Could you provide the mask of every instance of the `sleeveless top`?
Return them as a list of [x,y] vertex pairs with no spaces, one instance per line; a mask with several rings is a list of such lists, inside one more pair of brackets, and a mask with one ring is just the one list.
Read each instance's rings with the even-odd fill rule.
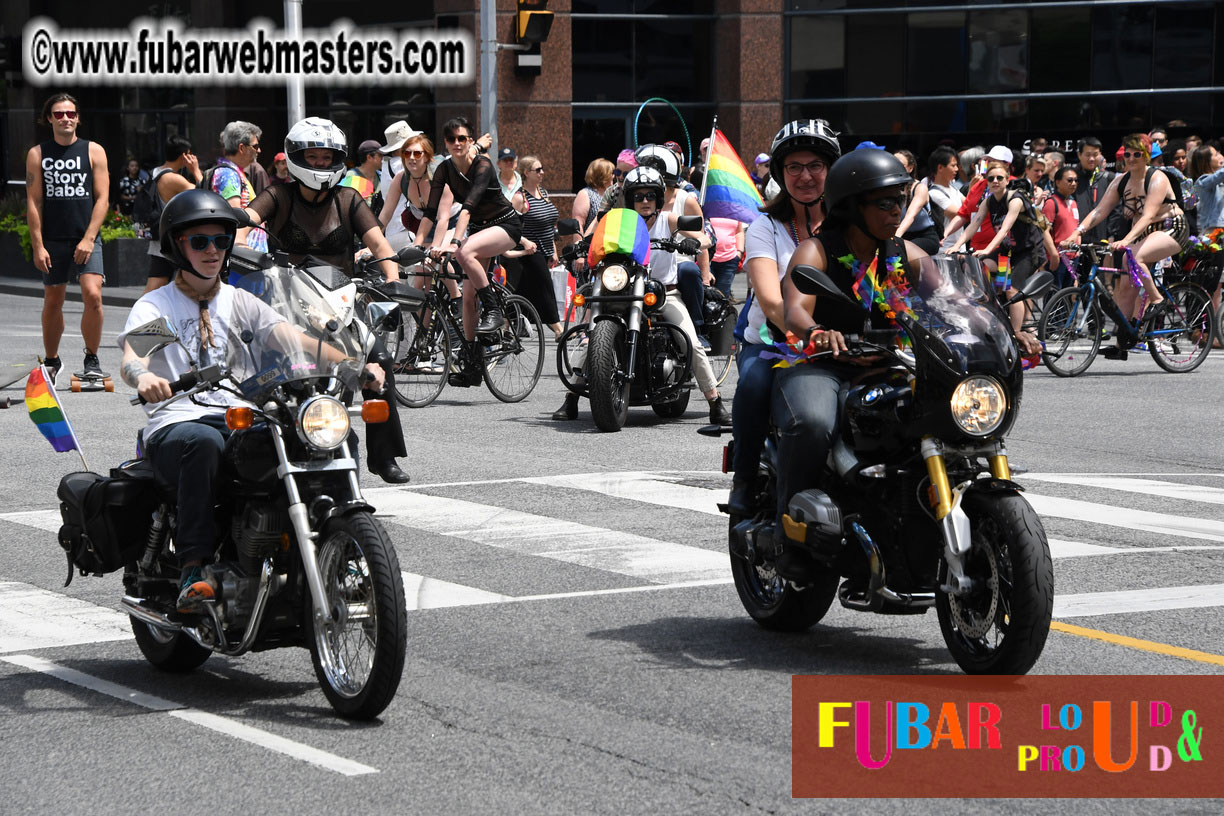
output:
[[522,236],[538,244],[538,254],[550,259],[554,253],[554,240],[555,226],[559,213],[555,205],[545,197],[533,197],[524,186],[522,190],[530,208],[523,216]]
[[[650,277],[658,280],[666,286],[675,285],[678,280],[677,260],[676,253],[652,249],[650,257]],[[651,239],[670,239],[673,235],[666,212],[659,212],[649,230]]]
[[[852,307],[827,298],[817,298],[813,313],[815,323],[825,329],[849,333],[861,332],[864,326],[864,317],[868,314],[854,290],[855,276],[852,261],[849,267],[843,259],[853,255],[843,236],[837,232],[821,232],[814,237],[824,248],[827,261],[825,271],[834,282],[856,305]],[[886,242],[877,261],[877,268],[885,265],[887,257],[901,257],[901,272],[907,284],[912,278],[903,241],[894,237]],[[879,303],[873,302],[870,312],[870,324],[872,328],[883,329],[893,327],[895,323],[885,315]],[[879,277],[882,283],[887,274],[885,266]]]
[[337,267],[352,275],[354,242],[379,223],[359,192],[349,187],[334,187],[320,203],[306,202],[298,192],[300,184],[293,182],[267,188],[251,203],[251,207],[260,215],[268,232],[276,237],[284,251],[288,252],[295,263],[308,255]]
[[44,240],[53,240],[79,242],[88,230],[95,200],[94,196],[92,166],[89,156],[89,140],[79,139],[64,147],[53,140],[41,144],[41,166],[43,187],[42,234]]
[[[1042,245],[1041,231],[1034,225],[1025,222],[1021,217],[1017,217],[1009,234],[1010,241],[1016,251],[1026,252]],[[1008,194],[1003,201],[999,201],[994,195],[987,193],[985,197],[988,203],[988,212],[993,226],[997,232],[1005,219],[1010,202],[1019,194],[1013,191]]]
[[598,216],[602,200],[602,196],[590,187],[585,187],[581,192],[586,195],[589,203],[587,217],[581,225],[580,234],[584,234],[589,226]]

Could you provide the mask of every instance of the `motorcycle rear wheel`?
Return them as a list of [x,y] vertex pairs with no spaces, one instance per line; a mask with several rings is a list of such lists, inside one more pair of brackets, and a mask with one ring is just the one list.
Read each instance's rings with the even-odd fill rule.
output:
[[[773,568],[766,564],[755,565],[731,553],[730,558],[732,575],[737,592],[746,611],[760,626],[771,631],[798,632],[807,630],[825,616],[836,594],[839,578],[836,572],[828,571],[813,585],[800,589],[779,576]],[[743,518],[734,515],[730,519],[729,533]]]
[[320,534],[317,558],[332,618],[328,626],[318,627],[309,604],[306,612],[314,670],[326,697],[340,716],[357,720],[372,720],[388,706],[400,684],[406,653],[406,603],[398,557],[383,529],[368,512],[358,512],[330,519]]
[[[972,547],[966,559],[966,574],[976,582],[976,588],[966,597],[956,598],[940,591],[936,595],[936,607],[943,638],[957,664],[968,674],[1026,674],[1043,651],[1050,627],[1054,595],[1052,563],[1047,538],[1039,517],[1023,496],[1013,493],[968,494],[963,502],[972,530]],[[946,564],[941,566],[941,579],[946,578]]]
[[151,626],[132,617],[130,621],[137,645],[150,664],[159,669],[171,673],[186,673],[198,668],[212,654],[210,650],[199,645],[187,635],[180,632],[171,632]]
[[596,322],[589,335],[589,345],[585,367],[590,406],[595,423],[602,432],[617,432],[625,425],[628,416],[630,384],[624,375],[627,368],[627,351],[624,328],[614,320],[603,320]]

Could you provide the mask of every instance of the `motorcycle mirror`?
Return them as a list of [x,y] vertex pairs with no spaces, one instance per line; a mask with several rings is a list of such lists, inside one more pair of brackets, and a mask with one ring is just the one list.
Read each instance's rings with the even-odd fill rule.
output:
[[556,228],[557,234],[562,236],[569,235],[577,235],[580,231],[580,226],[577,220],[572,218],[564,218],[557,221],[557,226]]
[[1046,293],[1049,289],[1053,288],[1054,282],[1053,275],[1047,270],[1042,270],[1029,278],[1016,295],[1007,301],[1007,305],[1029,299],[1035,299]]
[[238,222],[239,228],[249,228],[255,226],[252,220],[245,210],[240,208],[234,208],[233,212]]
[[126,334],[126,340],[138,357],[145,358],[158,351],[178,341],[178,335],[165,317],[160,317],[137,327]]
[[853,305],[856,305],[832,280],[825,272],[809,265],[798,265],[791,272],[791,277],[797,289],[803,294],[827,297]]
[[427,254],[422,248],[414,246],[402,248],[397,254],[398,263],[402,266],[410,266],[418,263],[423,260]]
[[677,221],[677,229],[680,231],[687,231],[694,232],[702,230],[705,222],[701,216],[693,215],[680,216]]
[[395,328],[394,322],[399,313],[398,303],[382,301],[370,303],[366,308],[370,328],[374,331],[387,330]]

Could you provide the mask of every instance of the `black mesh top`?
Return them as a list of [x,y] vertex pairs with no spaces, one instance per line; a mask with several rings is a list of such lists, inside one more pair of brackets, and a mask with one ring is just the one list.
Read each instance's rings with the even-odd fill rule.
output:
[[504,215],[512,209],[510,202],[506,199],[497,180],[496,170],[488,157],[481,154],[474,159],[466,175],[458,170],[450,157],[440,163],[434,173],[427,207],[423,211],[423,216],[437,223],[437,211],[445,186],[449,185],[456,201],[460,202],[463,209],[469,211],[471,223],[485,223]]
[[355,189],[347,187],[334,188],[318,203],[307,202],[299,193],[299,183],[291,182],[266,188],[249,205],[263,220],[263,225],[296,263],[308,255],[342,269],[350,275],[353,270],[354,241],[378,225],[378,221],[360,194]]

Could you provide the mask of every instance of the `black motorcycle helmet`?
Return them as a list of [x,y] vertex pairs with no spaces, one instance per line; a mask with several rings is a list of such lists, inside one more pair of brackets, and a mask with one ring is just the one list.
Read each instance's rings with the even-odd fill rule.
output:
[[[770,175],[785,190],[784,164],[787,157],[793,153],[802,150],[814,152],[831,165],[841,156],[841,149],[837,138],[838,134],[831,129],[828,122],[822,119],[808,119],[789,122],[780,129],[772,141],[770,152]],[[813,202],[798,202],[807,205]]]
[[662,209],[666,191],[665,184],[662,174],[652,167],[636,167],[627,174],[622,187],[623,207],[634,209],[633,194],[639,191],[645,190],[654,191],[657,195],[656,212]]
[[[208,278],[193,269],[179,247],[177,237],[188,227],[206,224],[220,224],[231,237],[235,236],[239,226],[239,217],[227,201],[215,192],[193,188],[175,195],[165,206],[160,219],[160,253],[178,269],[184,269],[200,278]],[[225,252],[222,269],[226,268],[233,245]]]
[[832,165],[826,177],[824,191],[824,200],[831,220],[852,224],[867,232],[857,207],[858,198],[868,192],[885,188],[903,187],[913,181],[901,161],[888,151],[871,148],[863,148],[852,151],[839,159]]

